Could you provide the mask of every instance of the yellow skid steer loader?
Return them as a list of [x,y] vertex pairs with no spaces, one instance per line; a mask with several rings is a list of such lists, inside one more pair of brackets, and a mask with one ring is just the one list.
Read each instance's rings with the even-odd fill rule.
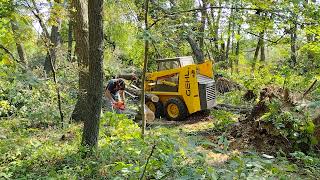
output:
[[156,72],[148,73],[146,75],[145,87],[146,93],[156,95],[160,98],[158,102],[146,101],[146,105],[154,112],[156,117],[165,117],[169,120],[183,120],[190,114],[203,110],[210,109],[215,106],[215,83],[213,73],[213,66],[212,61],[206,61],[201,64],[195,64],[191,55],[186,57],[181,57],[162,59],[156,60],[158,65],[158,69]]

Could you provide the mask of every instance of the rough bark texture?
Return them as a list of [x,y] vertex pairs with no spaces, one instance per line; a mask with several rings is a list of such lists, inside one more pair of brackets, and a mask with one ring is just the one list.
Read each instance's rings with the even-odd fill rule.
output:
[[89,55],[90,59],[89,64],[89,81],[87,101],[88,109],[87,116],[85,116],[82,144],[90,148],[96,147],[98,142],[99,126],[100,117],[101,113],[101,104],[103,89],[103,0],[90,0],[88,3],[89,30]]
[[252,67],[251,71],[253,72],[255,69],[256,62],[258,57],[260,48],[261,48],[262,38],[263,32],[260,32],[259,35],[258,42],[256,47],[254,56],[253,58]]
[[263,62],[265,61],[265,47],[264,36],[264,32],[263,30],[260,36],[260,54],[261,52],[260,57],[260,61]]
[[[315,56],[313,51],[312,53],[312,50],[308,49],[307,51],[307,55],[308,61],[310,64],[311,65],[315,64],[314,63]],[[307,32],[307,36],[306,34],[308,44],[314,42],[315,40],[315,34],[309,32],[308,34]],[[306,0],[306,3],[309,4],[313,2],[314,3],[316,3],[316,0]]]
[[218,60],[222,61],[225,61],[226,58],[225,53],[226,49],[225,44],[225,40],[224,42],[223,38],[222,33],[220,36],[221,42],[220,46],[221,44],[220,53],[220,59]]
[[89,56],[89,42],[88,21],[88,17],[87,0],[73,0],[72,5],[76,10],[73,15],[74,23],[74,33],[76,42],[75,53],[77,57],[79,73],[79,84],[78,99],[71,117],[74,121],[79,121],[83,120],[87,113],[86,112],[87,108],[86,107],[86,97],[88,86],[88,78]]
[[[238,39],[236,44],[236,48],[235,52],[236,56],[235,63],[235,70],[238,75],[239,71],[239,60],[240,46],[240,39]],[[238,28],[237,34],[240,36],[240,24]]]
[[[146,123],[145,110],[144,112],[145,102],[145,88],[144,90],[145,77],[147,69],[148,59],[148,54],[149,42],[146,38],[145,40],[144,57],[144,64],[142,78],[142,87],[141,85],[142,93],[140,105],[141,105],[142,123],[142,136],[144,136],[145,135]],[[145,25],[145,29],[148,30],[148,16],[149,4],[149,0],[145,0],[145,9],[144,7],[145,12],[144,21]]]
[[20,42],[18,37],[17,32],[19,28],[16,22],[12,21],[10,21],[12,30],[14,35],[15,39],[16,46],[19,57],[21,63],[25,65],[27,64],[27,59],[23,44]]
[[204,57],[203,53],[199,47],[198,46],[194,39],[189,35],[185,38],[187,38],[187,40],[191,47],[194,55],[198,63],[200,63],[204,62]]
[[73,30],[73,21],[70,19],[72,18],[70,18],[68,26],[68,49],[67,60],[70,61],[71,61],[72,52],[73,36],[73,32],[72,34]]
[[295,24],[294,24],[291,30],[290,36],[291,38],[291,62],[293,66],[295,66],[297,62],[296,55],[296,46],[297,32],[296,34],[297,29],[297,25]]
[[[233,28],[232,25],[233,27],[233,22],[232,24],[233,18],[232,19],[233,13],[233,9],[231,9],[231,11],[228,24],[228,37],[227,42],[225,55],[227,63],[230,63],[229,60],[230,42],[231,44],[231,32]],[[231,67],[232,69],[232,66]]]
[[201,24],[199,29],[200,35],[198,39],[199,39],[199,46],[202,51],[204,47],[204,34],[206,22],[207,16],[207,10],[205,8],[207,7],[207,3],[206,0],[202,0],[202,4],[203,10],[201,10]]
[[[218,51],[219,47],[219,42],[218,44],[219,38],[219,27],[221,15],[222,10],[221,7],[218,11],[218,13],[215,24],[215,33],[214,37],[216,50]],[[212,9],[211,13],[212,11],[212,18],[214,18],[214,14]],[[221,0],[219,2],[219,6],[221,6],[222,2]]]
[[[46,58],[44,66],[45,69],[47,74],[48,74],[53,71],[57,57],[57,53],[56,55],[58,45],[60,44],[60,36],[59,32],[60,28],[59,26],[52,26],[51,30],[50,41],[50,45],[49,52]],[[49,56],[49,53],[50,53],[52,64],[51,64]],[[57,20],[57,23],[60,24],[61,20]]]

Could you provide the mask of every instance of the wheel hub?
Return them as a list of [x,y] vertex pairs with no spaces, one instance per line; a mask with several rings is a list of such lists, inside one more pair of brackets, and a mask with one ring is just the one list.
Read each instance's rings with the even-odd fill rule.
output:
[[167,107],[167,111],[169,115],[173,118],[175,118],[179,116],[179,109],[177,105],[175,104],[169,104]]

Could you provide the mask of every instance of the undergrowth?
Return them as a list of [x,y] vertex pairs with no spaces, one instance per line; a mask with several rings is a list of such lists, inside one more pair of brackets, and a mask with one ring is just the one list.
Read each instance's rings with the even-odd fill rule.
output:
[[93,157],[83,159],[79,150],[81,135],[81,125],[69,127],[62,132],[58,129],[42,130],[28,127],[24,120],[19,120],[1,121],[1,130],[5,135],[1,141],[0,156],[0,177],[8,179],[44,179],[48,178],[69,179],[76,179],[80,177],[88,179],[138,179],[146,165],[146,159],[150,154],[152,146],[155,145],[155,149],[146,168],[145,178],[150,179],[173,179],[181,177],[188,177],[194,179],[211,178],[215,178],[215,170],[206,165],[203,154],[194,151],[184,137],[177,133],[166,129],[160,128],[150,131],[144,140],[140,135],[140,129],[137,124],[124,116],[107,113],[103,116],[100,127],[99,148]]

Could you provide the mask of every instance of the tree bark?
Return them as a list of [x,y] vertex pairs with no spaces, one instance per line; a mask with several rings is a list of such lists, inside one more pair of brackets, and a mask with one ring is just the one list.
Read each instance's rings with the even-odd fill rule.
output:
[[[310,62],[309,66],[313,66],[314,61],[315,57],[313,52],[309,49],[307,51],[307,56],[309,64]],[[310,44],[315,41],[315,34],[311,33],[307,33],[306,38],[307,36],[307,43]],[[306,0],[306,3],[310,5],[310,3],[316,3],[316,0]]]
[[260,32],[259,35],[258,42],[256,47],[255,52],[253,59],[252,64],[251,72],[254,72],[257,59],[258,59],[259,51],[261,47],[261,44],[262,40],[261,42],[262,37],[262,33],[264,32]]
[[232,22],[233,24],[232,20],[233,21],[232,15],[233,17],[233,9],[231,9],[230,18],[229,16],[228,31],[228,36],[225,55],[226,59],[225,57],[226,62],[231,64],[229,61],[229,54],[230,48],[231,36]]
[[[235,63],[235,70],[238,75],[239,73],[239,59],[240,45],[240,39],[238,39],[236,44],[236,48],[235,52],[236,56]],[[241,25],[238,26],[237,34],[240,36],[240,31]]]
[[[146,120],[144,106],[145,108],[145,87],[144,89],[145,81],[145,77],[147,69],[148,59],[148,53],[149,43],[148,39],[145,39],[144,57],[144,64],[142,78],[142,85],[141,90],[142,88],[141,104],[139,105],[141,105],[142,123],[142,135],[144,138],[146,126]],[[145,14],[144,19],[145,27],[146,32],[148,29],[148,16],[149,4],[149,0],[145,0],[145,8],[144,6]]]
[[[217,18],[215,24],[215,34],[214,36],[215,46],[218,53],[219,47],[219,42],[218,44],[219,38],[219,27],[221,15],[222,9],[219,9],[218,12]],[[212,14],[212,18],[214,19],[214,15],[213,10],[211,10]],[[219,0],[219,6],[221,6],[222,2],[223,1]]]
[[68,50],[67,57],[67,61],[71,61],[72,59],[72,53],[73,37],[73,22],[71,18],[69,19],[68,28]]
[[206,22],[207,16],[207,12],[206,8],[207,4],[206,0],[202,0],[202,4],[203,10],[201,10],[201,24],[199,29],[200,35],[198,39],[199,39],[199,46],[202,51],[204,47],[204,34]]
[[220,36],[221,41],[222,41],[220,45],[221,46],[220,51],[220,59],[218,60],[222,61],[225,61],[226,56],[225,55],[226,48],[225,45],[225,41],[223,40],[222,33]]
[[291,39],[291,63],[294,67],[295,66],[297,62],[296,53],[296,46],[297,32],[296,34],[297,29],[297,25],[294,21],[293,28],[292,26],[290,35]]
[[[209,32],[209,36],[211,36],[214,38],[210,38],[210,52],[214,58],[215,60],[216,56],[215,56],[217,53],[216,54],[217,50],[215,48],[213,43],[215,43],[214,34],[215,36],[214,29],[215,29],[214,25],[215,27],[214,23],[215,25],[214,19],[214,14],[212,14],[213,17],[210,18],[209,14],[207,12],[206,15],[208,26]],[[210,9],[210,13],[213,13],[213,10]],[[210,3],[207,5],[211,6]]]
[[98,143],[99,126],[101,111],[101,105],[103,89],[103,26],[103,0],[89,0],[88,3],[89,30],[89,55],[90,59],[89,64],[89,81],[87,101],[87,116],[85,116],[84,127],[83,131],[82,144],[90,148],[91,149],[97,147]]
[[74,32],[76,43],[75,49],[75,53],[77,57],[79,74],[79,82],[78,97],[77,102],[73,111],[71,118],[76,121],[80,121],[84,119],[87,114],[87,106],[86,108],[87,101],[88,83],[89,73],[88,75],[89,61],[89,43],[88,20],[88,11],[87,0],[72,0],[72,7],[74,7],[76,11],[73,15],[74,23]]
[[204,61],[204,57],[203,53],[199,47],[198,46],[194,39],[189,35],[188,34],[186,38],[187,40],[190,45],[194,55],[198,63],[203,63]]
[[[44,65],[44,69],[45,69],[47,74],[54,71],[56,61],[57,57],[57,47],[59,46],[60,42],[60,35],[59,31],[60,31],[61,20],[57,15],[57,19],[55,19],[57,25],[53,25],[51,29],[50,42],[49,47],[50,45],[49,51],[51,52],[49,52],[46,59]],[[55,5],[54,3],[55,6],[60,5],[59,3],[61,2],[57,1],[54,1]],[[49,56],[49,53],[51,58],[50,60]]]
[[[51,42],[49,46],[50,46],[49,51],[51,52],[49,52],[45,61],[44,67],[46,71],[47,75],[48,74],[51,72],[53,72],[53,68],[55,67],[55,63],[57,58],[56,51],[57,53],[57,48],[60,43],[60,36],[59,31],[60,27],[58,26],[52,26],[51,30],[50,41]],[[49,53],[50,53],[52,64],[51,63],[49,57]],[[60,24],[61,21],[60,20],[56,20],[58,21],[56,22]]]
[[17,26],[17,22],[11,20],[10,22],[14,37],[15,37],[15,41],[17,50],[19,57],[20,61],[23,65],[27,65],[27,61],[26,52],[25,52],[23,44],[21,43],[17,34],[19,29],[18,24]]
[[260,62],[264,62],[265,60],[265,46],[264,37],[265,31],[262,31],[260,35],[260,54],[261,52],[260,57]]

